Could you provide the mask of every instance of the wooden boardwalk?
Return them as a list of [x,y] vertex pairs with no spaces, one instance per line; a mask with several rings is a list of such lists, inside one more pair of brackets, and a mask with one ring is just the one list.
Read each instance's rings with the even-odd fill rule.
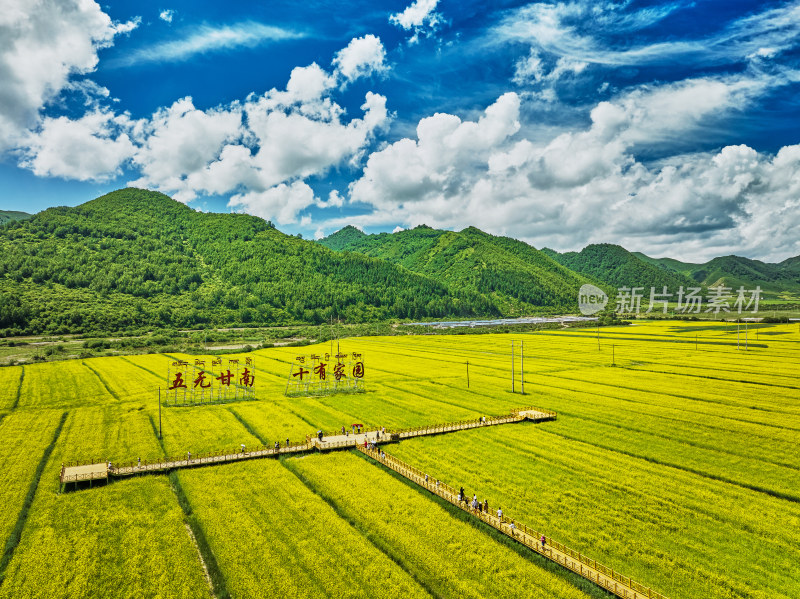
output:
[[[357,449],[371,458],[477,518],[547,558],[571,570],[615,595],[624,599],[668,599],[665,596],[568,547],[504,515],[499,517],[491,512],[472,508],[468,500],[459,502],[458,491],[444,483],[429,477],[425,473],[378,449],[370,449],[358,445]],[[541,541],[543,535],[546,542]]]
[[468,501],[459,501],[457,490],[442,482],[432,479],[421,471],[382,451],[379,446],[384,444],[421,436],[432,435],[519,422],[526,420],[537,422],[557,419],[557,413],[535,408],[519,408],[504,416],[490,417],[405,429],[386,430],[376,429],[355,434],[332,433],[319,436],[307,436],[306,442],[295,445],[215,452],[199,455],[188,453],[184,456],[153,461],[139,461],[120,464],[101,462],[62,465],[60,480],[62,488],[68,483],[101,480],[151,473],[161,473],[180,468],[188,468],[313,451],[324,451],[354,448],[491,526],[549,559],[565,567],[623,599],[667,599],[665,596],[566,546],[545,536],[545,543],[540,542],[543,534],[505,516],[499,517],[493,513],[471,508]]
[[379,444],[420,436],[438,434],[528,420],[537,421],[554,420],[558,415],[554,412],[533,408],[519,408],[504,416],[491,417],[406,429],[387,430],[377,429],[351,435],[336,433],[323,434],[321,439],[317,436],[308,436],[305,443],[274,447],[262,446],[250,449],[224,450],[201,454],[186,454],[182,456],[155,460],[139,460],[121,463],[91,461],[84,463],[77,462],[62,464],[60,479],[61,485],[86,481],[103,480],[142,474],[166,472],[174,469],[195,467],[306,452],[313,450],[324,451],[358,447],[370,443]]

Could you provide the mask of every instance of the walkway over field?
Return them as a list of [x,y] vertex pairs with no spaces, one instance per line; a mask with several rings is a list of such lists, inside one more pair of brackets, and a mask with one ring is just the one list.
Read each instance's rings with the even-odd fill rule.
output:
[[545,543],[540,542],[543,534],[505,516],[499,517],[488,511],[471,508],[468,498],[464,501],[459,501],[458,492],[453,487],[431,478],[419,470],[384,452],[359,446],[358,450],[380,463],[479,519],[510,537],[522,543],[534,551],[567,568],[623,599],[667,599],[665,596],[568,547],[545,536]]
[[354,448],[484,522],[547,558],[565,567],[623,599],[668,599],[659,593],[547,537],[541,542],[542,534],[505,516],[500,517],[482,509],[473,509],[467,500],[459,501],[458,493],[453,487],[429,477],[421,471],[384,452],[375,446],[405,439],[530,420],[536,422],[552,420],[558,416],[555,412],[530,407],[515,409],[508,415],[406,429],[399,429],[383,432],[379,429],[356,434],[338,433],[307,436],[305,443],[295,445],[215,452],[201,455],[190,455],[158,461],[137,461],[124,464],[111,464],[104,462],[62,465],[60,478],[62,486],[70,482],[104,480],[141,474],[165,472],[169,470],[306,452],[315,449],[322,451]]
[[271,447],[263,446],[251,449],[235,449],[195,455],[188,453],[184,456],[163,459],[158,461],[138,460],[120,464],[110,464],[106,461],[91,460],[87,463],[72,463],[62,464],[60,479],[61,485],[86,481],[107,480],[111,477],[122,477],[140,474],[164,472],[175,469],[193,467],[304,452],[315,448],[320,451],[357,447],[369,443],[383,443],[404,439],[529,420],[536,422],[552,420],[558,416],[555,412],[531,407],[512,410],[508,416],[488,417],[471,420],[406,429],[388,430],[384,433],[374,430],[350,435],[337,433],[323,434],[321,440],[316,436],[307,436],[306,442],[288,446]]

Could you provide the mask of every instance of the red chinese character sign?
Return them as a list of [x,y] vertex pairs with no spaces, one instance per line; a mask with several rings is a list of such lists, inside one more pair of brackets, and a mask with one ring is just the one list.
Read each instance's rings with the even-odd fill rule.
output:
[[196,359],[192,366],[186,361],[178,360],[171,362],[168,368],[166,389],[160,392],[162,404],[166,406],[189,406],[242,400],[255,399],[254,387],[256,374],[253,358],[247,356],[242,363],[237,359],[227,359],[224,364],[222,358],[214,358],[210,360]]
[[356,352],[352,353],[297,355],[292,362],[287,382],[285,394],[289,396],[328,395],[338,393],[355,393],[365,391],[364,382],[364,363],[363,354]]

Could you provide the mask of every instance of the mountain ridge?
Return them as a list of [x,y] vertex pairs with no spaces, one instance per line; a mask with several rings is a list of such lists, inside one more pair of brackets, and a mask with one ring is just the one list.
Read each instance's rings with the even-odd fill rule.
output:
[[[415,272],[433,277],[460,288],[488,295],[499,304],[506,315],[521,315],[532,310],[546,308],[575,311],[574,303],[579,289],[585,283],[601,283],[563,267],[538,250],[519,240],[491,235],[471,226],[458,232],[433,229],[423,224],[414,228],[396,232],[371,235],[337,232],[317,242],[338,251],[355,252],[389,261]],[[345,234],[350,238],[343,244]]]

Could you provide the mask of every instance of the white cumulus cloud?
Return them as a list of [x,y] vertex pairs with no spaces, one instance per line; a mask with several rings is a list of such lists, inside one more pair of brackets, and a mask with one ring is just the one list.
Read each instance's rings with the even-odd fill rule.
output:
[[46,117],[37,131],[30,134],[26,144],[27,148],[21,164],[38,176],[51,176],[81,180],[104,180],[120,173],[120,167],[134,155],[135,147],[126,132],[130,124],[126,117],[116,117],[108,111],[93,111],[76,120],[63,117],[54,118]]
[[373,74],[379,74],[389,69],[385,63],[386,51],[379,37],[371,34],[358,38],[353,38],[345,48],[337,52],[333,60],[333,64],[337,72],[348,82],[361,77],[367,77]]
[[0,114],[0,153],[15,146],[25,134],[26,129],[36,127],[39,121],[41,110],[68,86],[71,76],[89,73],[95,69],[98,61],[97,51],[110,45],[116,35],[128,33],[139,25],[139,18],[123,23],[115,23],[103,12],[98,4],[90,0],[6,0],[0,12]]
[[390,15],[389,21],[407,31],[415,32],[409,43],[416,43],[421,35],[430,35],[442,21],[441,14],[435,11],[439,0],[415,0],[412,4],[407,7],[401,12]]
[[596,106],[591,113],[591,123],[586,129],[563,132],[547,140],[531,140],[520,135],[518,95],[505,93],[475,121],[465,121],[452,114],[436,114],[419,121],[416,139],[403,138],[369,156],[362,177],[350,184],[350,200],[373,207],[360,221],[373,226],[426,224],[447,229],[477,225],[490,232],[524,239],[535,245],[570,251],[592,243],[614,240],[631,249],[674,256],[679,243],[681,258],[692,262],[735,251],[776,261],[800,253],[800,239],[792,232],[800,223],[800,146],[785,147],[773,157],[744,146],[728,146],[718,151],[679,155],[653,163],[641,162],[634,151],[639,143],[675,138],[696,131],[718,112],[737,109],[757,85],[742,78],[696,80],[637,90]]
[[288,185],[283,183],[260,192],[253,191],[232,196],[229,203],[229,207],[266,219],[275,219],[280,225],[297,223],[299,213],[315,203],[316,199],[313,190],[305,183],[301,181],[296,181]]

